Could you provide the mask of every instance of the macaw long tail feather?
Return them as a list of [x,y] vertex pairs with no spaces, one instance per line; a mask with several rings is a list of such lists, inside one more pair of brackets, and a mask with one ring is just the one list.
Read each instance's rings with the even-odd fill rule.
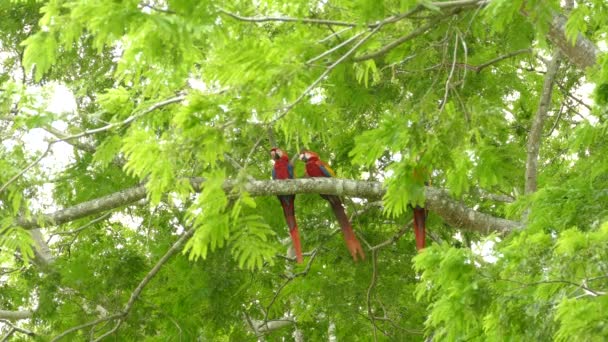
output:
[[285,218],[287,223],[292,241],[293,246],[295,250],[297,263],[302,263],[303,261],[300,238],[295,216],[295,205],[294,207],[295,196],[279,196],[284,213]]
[[327,196],[323,196],[331,205],[335,215],[341,227],[344,239],[348,249],[354,261],[358,261],[358,256],[363,260],[365,259],[365,255],[363,250],[353,230],[349,220],[346,214],[343,206],[338,196]]
[[[292,241],[293,246],[295,250],[297,263],[301,264],[303,262],[303,258],[302,253],[300,240],[299,233],[297,225],[293,228],[294,229],[290,228],[290,233]],[[294,220],[295,222],[295,217]]]
[[414,215],[414,230],[416,242],[416,247],[418,251],[419,251],[425,248],[426,222],[425,224],[427,214],[425,209],[417,206],[413,209]]

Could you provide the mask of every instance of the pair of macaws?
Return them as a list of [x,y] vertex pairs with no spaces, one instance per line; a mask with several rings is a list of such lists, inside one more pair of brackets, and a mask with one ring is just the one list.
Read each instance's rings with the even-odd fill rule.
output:
[[[352,257],[356,262],[359,258],[364,259],[365,255],[361,246],[355,235],[350,222],[346,214],[340,198],[334,195],[320,195],[329,202],[340,225],[348,249]],[[302,263],[303,259],[299,234],[295,216],[295,195],[280,195],[278,197],[282,206],[296,254],[296,259],[298,263]],[[331,169],[327,163],[323,162],[315,152],[307,151],[302,151],[298,158],[306,163],[306,175],[309,177],[335,177],[335,172]],[[289,157],[286,152],[276,147],[270,150],[271,157],[274,161],[274,167],[272,173],[272,179],[294,179],[293,165],[289,161]]]
[[[339,197],[334,195],[322,195],[320,196],[329,202],[340,225],[346,245],[354,261],[366,258],[363,250],[352,229],[352,226],[345,212],[344,207]],[[300,239],[295,214],[295,195],[280,195],[278,198],[282,206],[296,254],[296,261],[301,264],[303,260]],[[319,155],[315,152],[304,150],[299,155],[299,159],[306,163],[306,175],[309,177],[335,177],[335,173],[325,161],[320,160]],[[294,179],[293,165],[289,161],[289,157],[286,152],[274,146],[270,151],[271,157],[274,162],[272,174],[272,179]],[[416,205],[414,209],[414,229],[416,237],[416,245],[419,250],[424,248],[426,210]]]

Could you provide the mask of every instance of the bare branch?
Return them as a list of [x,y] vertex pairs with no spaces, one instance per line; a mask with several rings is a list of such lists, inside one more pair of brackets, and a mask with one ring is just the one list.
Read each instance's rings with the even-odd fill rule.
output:
[[463,67],[463,68],[475,71],[477,73],[481,72],[484,69],[492,65],[504,60],[521,54],[532,53],[533,50],[530,48],[525,48],[527,49],[522,49],[510,52],[506,54],[497,57],[486,62],[476,66],[465,63],[456,63],[456,66]]
[[269,22],[291,22],[309,24],[329,25],[334,26],[342,26],[353,27],[360,26],[356,23],[346,22],[342,21],[322,19],[301,18],[285,17],[251,17],[241,16],[223,9],[219,9],[219,12],[228,16],[234,19],[241,21],[258,23]]
[[181,246],[191,237],[195,230],[191,229],[183,233],[182,235],[161,258],[144,278],[132,293],[129,300],[122,311],[113,315],[92,321],[69,329],[52,339],[52,342],[56,341],[75,331],[99,324],[99,323],[116,319],[118,320],[113,328],[93,341],[98,341],[116,332],[128,315],[136,301],[145,287],[160,270],[167,261],[180,250]]
[[176,97],[165,100],[152,105],[145,110],[137,114],[131,116],[121,122],[113,123],[98,128],[85,131],[78,134],[62,137],[56,140],[50,141],[45,152],[35,160],[23,169],[0,188],[0,193],[2,193],[6,188],[34,166],[38,164],[51,150],[52,145],[59,142],[64,141],[66,142],[75,139],[98,133],[128,124],[140,117],[164,106],[182,101],[186,98],[184,94]]
[[[82,150],[87,152],[94,153],[96,149],[95,146],[77,141],[73,141],[74,139],[70,140],[67,140],[66,142],[78,149]],[[69,136],[69,135],[49,125],[45,126],[43,129],[52,134],[56,137],[61,141],[65,141]]]
[[105,126],[89,130],[73,135],[62,138],[56,141],[66,141],[83,137],[91,135],[129,124],[135,120],[157,109],[161,108],[170,104],[181,102],[186,99],[186,95],[180,95],[154,104],[149,107],[145,110],[137,114],[131,116],[122,121],[114,123],[111,123]]
[[52,254],[48,245],[45,241],[44,237],[40,229],[33,229],[29,231],[34,242],[35,248],[35,257],[34,262],[42,266],[48,266],[54,262],[54,257]]
[[591,112],[592,111],[592,107],[577,97],[571,94],[565,87],[561,82],[557,81],[555,83],[564,95],[565,95],[584,107]]
[[37,334],[32,331],[29,330],[24,328],[18,327],[13,324],[9,321],[8,320],[0,319],[0,322],[9,326],[14,330],[23,334],[27,335],[31,337],[35,337]]
[[353,60],[355,62],[359,62],[380,57],[384,55],[393,49],[404,43],[421,35],[431,28],[435,26],[439,20],[444,18],[446,16],[438,16],[425,25],[419,27],[413,31],[406,35],[399,38],[388,44],[384,46],[378,50],[370,53],[359,56],[354,57]]
[[410,220],[406,225],[398,231],[389,239],[371,248],[372,254],[372,275],[370,283],[366,295],[368,316],[371,322],[374,329],[374,340],[377,340],[376,333],[377,328],[376,322],[377,318],[372,310],[371,303],[372,292],[375,288],[377,279],[377,260],[379,249],[385,247],[394,243],[398,240],[404,235],[406,231],[410,229],[413,220]]
[[456,33],[453,55],[453,60],[450,72],[449,71],[448,77],[446,81],[444,96],[439,109],[439,113],[441,113],[445,107],[448,97],[451,82],[455,68],[457,56],[457,51],[459,39],[459,35],[457,34]]
[[193,235],[194,231],[195,230],[191,229],[183,233],[182,235],[163,256],[156,264],[152,269],[144,278],[133,292],[130,298],[123,311],[126,316],[129,312],[137,299],[145,287],[149,282],[160,270],[163,265],[174,255],[178,252],[183,244]]
[[512,279],[494,278],[487,276],[484,277],[497,281],[502,281],[509,282],[521,285],[524,287],[535,286],[545,284],[563,284],[567,285],[574,286],[583,290],[589,295],[594,296],[599,296],[606,295],[606,292],[592,289],[586,286],[584,279],[580,284],[573,281],[561,279],[539,281],[528,283]]
[[304,90],[299,97],[295,99],[292,103],[281,109],[281,114],[270,122],[270,125],[282,118],[319,84],[333,71],[333,69],[343,62],[353,54],[357,49],[377,32],[382,26],[382,24],[376,26],[373,30],[364,37],[357,42],[352,48],[339,58],[332,64],[326,68],[326,69],[317,79]]
[[537,188],[537,178],[538,158],[541,144],[544,121],[551,104],[553,85],[555,77],[560,65],[561,59],[560,51],[556,49],[553,54],[553,57],[547,68],[547,72],[545,79],[537,112],[533,120],[531,128],[528,136],[527,149],[526,175],[525,184],[525,193],[528,194],[535,192]]
[[263,323],[258,327],[258,332],[262,327],[266,327],[268,330],[268,316],[270,309],[276,301],[279,295],[284,288],[293,280],[298,277],[307,275],[316,257],[318,249],[314,249],[310,258],[304,270],[301,272],[288,276],[285,282],[282,283],[279,287],[268,305],[265,310],[265,314]]
[[[326,19],[303,18],[283,17],[251,17],[241,16],[223,9],[219,9],[219,12],[232,18],[241,21],[258,23],[269,22],[287,22],[322,25],[337,26],[352,27],[363,26],[372,29],[385,24],[393,23],[412,16],[425,8],[422,6],[417,6],[409,11],[385,18],[381,21],[376,22],[363,25],[357,23]],[[488,2],[487,0],[457,0],[455,1],[441,1],[429,3],[431,7],[436,7],[441,9],[454,8],[479,7],[485,6]]]
[[0,310],[0,319],[4,319],[13,321],[16,320],[27,319],[32,317],[33,315],[33,311],[28,310],[14,311]]
[[583,70],[596,64],[597,56],[599,54],[599,50],[593,42],[580,33],[579,32],[574,43],[570,42],[566,36],[566,26],[567,18],[557,14],[554,15],[550,24],[549,31],[547,35],[550,41],[557,46],[572,63]]
[[86,229],[98,222],[102,221],[111,215],[111,214],[112,213],[108,212],[95,219],[92,220],[80,227],[72,230],[60,232],[55,232],[51,234],[50,233],[49,241],[52,236],[57,235],[66,235],[78,233],[85,229]]
[[308,65],[330,54],[344,46],[349,44],[353,41],[357,39],[365,33],[366,32],[359,32],[348,39],[342,42],[330,49],[325,51],[319,55],[310,59],[309,60],[304,63]]
[[105,317],[80,325],[71,328],[58,335],[51,340],[51,342],[55,342],[66,336],[71,333],[79,330],[82,329],[97,325],[97,324],[123,317],[125,313],[119,313],[117,314]]
[[52,145],[57,141],[52,141],[54,142],[49,142],[45,151],[37,158],[18,173],[14,176],[1,187],[0,188],[0,193],[1,193],[10,185],[23,175],[23,174],[36,165],[43,159],[45,158],[47,154],[51,151],[51,149]]

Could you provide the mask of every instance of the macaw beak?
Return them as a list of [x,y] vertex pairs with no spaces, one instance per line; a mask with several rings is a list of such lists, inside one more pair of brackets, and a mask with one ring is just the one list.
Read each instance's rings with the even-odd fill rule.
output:
[[305,156],[303,153],[299,155],[299,159],[305,162],[307,161]]

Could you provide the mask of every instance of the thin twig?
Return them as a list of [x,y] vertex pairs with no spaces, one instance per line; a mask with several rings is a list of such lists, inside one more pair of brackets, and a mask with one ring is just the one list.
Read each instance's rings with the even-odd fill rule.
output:
[[342,26],[353,27],[360,26],[356,23],[346,22],[342,21],[322,19],[301,18],[285,17],[251,17],[241,16],[231,12],[225,10],[220,8],[218,11],[219,12],[240,21],[260,23],[267,22],[290,22],[310,24],[318,24],[325,25]]
[[121,312],[110,316],[105,317],[92,321],[88,322],[84,324],[73,327],[69,329],[58,335],[51,340],[51,342],[53,342],[57,341],[71,333],[81,329],[97,325],[97,324],[112,320],[118,318],[123,317],[124,313]]
[[271,125],[283,117],[297,104],[312,90],[320,83],[321,83],[326,76],[330,74],[332,70],[344,61],[355,52],[357,48],[358,48],[376,33],[383,25],[379,25],[372,30],[369,34],[357,42],[353,47],[337,60],[332,64],[311,84],[305,89],[299,97],[290,104],[282,109],[282,113],[277,117],[270,122]]
[[23,169],[0,188],[0,193],[2,193],[6,188],[20,177],[31,168],[37,164],[50,152],[52,145],[58,142],[64,141],[64,142],[109,130],[113,128],[129,124],[130,123],[140,117],[166,105],[183,101],[186,97],[184,94],[176,97],[157,103],[140,113],[129,117],[121,122],[113,123],[98,128],[85,131],[78,134],[63,137],[49,142],[46,151],[38,158]]
[[[380,21],[363,25],[357,23],[334,20],[326,19],[302,18],[286,17],[251,17],[241,16],[221,8],[217,11],[239,21],[259,23],[268,22],[289,22],[311,24],[352,27],[363,26],[372,29],[382,25],[396,22],[406,18],[409,18],[426,8],[423,6],[419,5],[406,12],[388,17]],[[441,9],[450,9],[448,8],[462,9],[468,7],[484,7],[489,2],[486,0],[456,0],[454,1],[444,1],[432,2],[428,5],[432,7],[437,7]]]
[[437,16],[427,24],[419,27],[410,33],[397,39],[392,42],[373,52],[369,53],[359,56],[354,57],[353,60],[355,62],[360,62],[371,59],[374,59],[382,56],[398,46],[410,40],[419,36],[424,33],[429,29],[435,26],[439,20],[444,18],[446,16]]
[[557,116],[549,132],[544,135],[546,137],[550,137],[557,126],[564,111],[565,103],[562,103],[559,110],[557,114]]
[[105,219],[113,213],[109,212],[97,218],[92,220],[84,225],[78,228],[72,230],[61,232],[57,232],[50,234],[49,239],[48,237],[47,244],[48,244],[52,237],[52,236],[57,235],[66,235],[78,233],[83,230],[87,228],[88,228],[96,223],[101,221]]
[[366,296],[367,302],[367,307],[368,315],[373,327],[374,338],[375,342],[377,339],[377,335],[376,330],[379,329],[376,324],[375,320],[376,318],[372,310],[371,304],[372,292],[375,288],[377,279],[377,256],[380,249],[392,244],[399,240],[410,228],[413,221],[412,219],[392,236],[392,237],[375,246],[371,247],[372,255],[372,277],[370,283],[368,287]]
[[16,329],[12,328],[8,331],[7,335],[4,336],[0,342],[7,342],[12,335],[16,332]]
[[330,54],[344,46],[350,44],[350,43],[358,38],[366,32],[364,31],[356,34],[344,41],[330,49],[325,51],[319,55],[310,59],[304,63],[308,65]]
[[[461,37],[460,41],[463,47],[464,52],[465,64],[467,64],[468,60],[468,50],[467,45],[465,39],[465,35],[461,33]],[[461,89],[464,89],[467,71],[466,67],[463,72],[463,74],[461,82]]]
[[263,139],[264,135],[261,134],[256,141],[253,146],[250,150],[248,154],[245,159],[245,167],[248,165],[251,159],[251,158]]
[[113,315],[92,321],[69,329],[52,339],[51,342],[54,342],[75,331],[99,324],[100,323],[116,319],[118,319],[115,326],[108,332],[99,337],[96,341],[108,336],[116,331],[125,320],[139,296],[145,287],[160,270],[165,263],[175,254],[179,251],[180,248],[193,234],[195,230],[191,229],[183,233],[182,235],[162,257],[142,280],[137,287],[132,293],[129,300],[122,311]]
[[302,272],[287,276],[286,281],[281,284],[275,293],[273,297],[268,305],[265,309],[264,321],[258,328],[265,326],[267,327],[269,311],[278,298],[279,295],[284,288],[293,280],[298,277],[307,275],[311,268],[312,264],[314,261],[318,252],[318,248],[314,249],[310,258],[305,268]]
[[0,322],[9,326],[14,330],[21,333],[29,336],[32,337],[36,336],[37,334],[30,330],[23,328],[17,326],[13,324],[8,320],[2,319],[0,319]]
[[105,126],[85,131],[78,134],[73,135],[57,140],[60,141],[65,141],[73,139],[76,139],[94,134],[109,130],[119,126],[127,125],[140,117],[149,113],[155,110],[170,104],[181,102],[186,99],[186,95],[180,95],[154,104],[149,107],[145,110],[140,113],[131,116],[122,121],[114,123],[111,123]]
[[440,106],[439,111],[441,113],[445,107],[447,100],[449,92],[450,85],[453,75],[455,68],[457,56],[457,50],[458,46],[459,36],[457,33],[455,37],[455,42],[453,54],[454,54],[453,59],[453,61],[450,72],[446,81],[444,96]]
[[503,60],[522,54],[531,53],[534,51],[530,48],[525,48],[527,49],[522,49],[518,50],[499,56],[481,64],[477,65],[473,65],[467,64],[466,59],[464,63],[456,63],[456,66],[464,68],[465,70],[468,69],[475,71],[476,73],[480,73],[484,69]]
[[[327,41],[332,38],[332,37],[337,36],[342,33],[352,29],[354,27],[346,27],[336,32],[331,31],[333,32],[332,33],[326,37],[318,41],[318,43],[323,43]],[[331,26],[330,27],[331,29]]]
[[39,163],[51,150],[52,145],[57,141],[53,141],[48,143],[46,150],[37,158],[9,180],[0,188],[0,193],[1,193],[9,186],[30,169]]
[[606,292],[591,289],[583,284],[580,284],[572,281],[560,279],[554,280],[550,280],[540,281],[529,283],[511,279],[498,278],[494,278],[486,276],[487,278],[492,279],[496,281],[504,281],[513,283],[521,285],[524,287],[535,286],[545,284],[564,284],[568,285],[575,286],[584,290],[594,296],[606,295]]
[[592,107],[580,99],[573,95],[568,91],[566,90],[564,85],[560,82],[556,82],[557,86],[559,87],[563,94],[567,96],[579,104],[583,106],[589,110],[590,112],[592,111]]
[[120,317],[116,322],[116,323],[112,329],[101,335],[97,338],[92,341],[94,342],[98,342],[102,340],[104,338],[112,334],[119,328],[122,323],[124,319],[124,317]]

